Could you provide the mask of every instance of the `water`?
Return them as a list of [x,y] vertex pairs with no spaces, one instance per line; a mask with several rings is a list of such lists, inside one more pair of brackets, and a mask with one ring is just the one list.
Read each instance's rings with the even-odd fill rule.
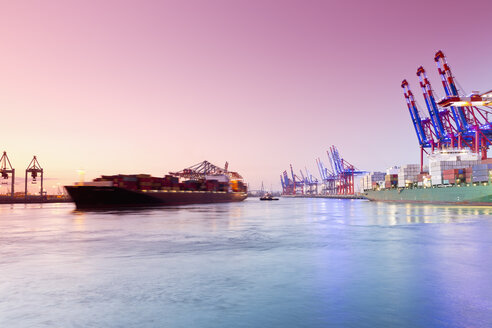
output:
[[75,212],[72,204],[0,205],[0,327],[292,327],[492,327],[492,208],[401,205],[368,202],[363,200],[285,199],[275,202],[260,202],[256,198],[240,203],[187,206],[178,208],[117,212]]

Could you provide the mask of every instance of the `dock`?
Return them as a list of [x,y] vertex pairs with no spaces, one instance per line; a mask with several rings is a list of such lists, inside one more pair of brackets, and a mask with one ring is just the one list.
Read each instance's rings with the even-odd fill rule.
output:
[[310,194],[298,194],[294,195],[281,195],[281,197],[286,198],[322,198],[341,199],[367,199],[365,196],[360,194],[356,195],[330,195]]
[[60,197],[58,196],[51,196],[49,195],[44,197],[38,196],[18,197],[13,197],[4,195],[0,195],[0,204],[31,204],[54,203],[67,203],[72,202],[72,198],[65,196]]

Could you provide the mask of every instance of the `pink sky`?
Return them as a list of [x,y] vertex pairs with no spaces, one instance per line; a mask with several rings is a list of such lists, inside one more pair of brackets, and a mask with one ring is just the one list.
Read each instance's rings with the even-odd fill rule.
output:
[[467,91],[492,89],[489,33],[491,1],[229,1],[65,1],[59,1],[3,1],[0,6],[0,105],[3,114],[0,132],[1,148],[6,151],[21,176],[35,153],[49,178],[58,178],[46,184],[48,192],[54,183],[71,183],[77,179],[76,169],[85,168],[87,178],[116,173],[148,173],[159,175],[191,165],[206,159],[219,165],[229,162],[231,169],[239,171],[254,188],[261,183],[278,188],[280,174],[291,162],[297,170],[306,166],[317,174],[314,159],[320,156],[327,165],[326,150],[334,143],[347,160],[362,170],[382,170],[391,165],[419,162],[419,149],[400,86],[401,80],[407,77],[420,104],[425,105],[417,86],[416,67],[424,65],[438,94],[443,95],[433,58],[435,50],[443,49],[460,83]]

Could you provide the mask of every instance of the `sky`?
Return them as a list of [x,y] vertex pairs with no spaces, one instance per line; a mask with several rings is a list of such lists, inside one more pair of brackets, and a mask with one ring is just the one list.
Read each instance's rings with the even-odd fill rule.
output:
[[334,1],[208,0],[152,1],[148,0],[18,1],[0,0],[0,107],[3,114],[0,129],[0,150],[6,151],[19,177],[36,154],[48,180],[46,190],[51,194],[56,184],[71,184],[79,179],[77,170],[84,170],[86,181],[104,174],[149,173],[158,176],[207,160],[222,167],[227,160],[230,169],[240,172],[253,189],[258,188],[263,180],[266,188],[280,189],[279,175],[292,164],[297,172],[305,168],[317,174],[315,158],[319,157],[328,165],[326,151],[332,144],[337,146],[343,158],[362,170],[372,171],[419,161],[419,146],[399,84],[406,77],[423,110],[424,104],[415,73],[418,66],[424,65],[438,96],[444,96],[433,58],[436,50],[443,50],[459,82],[467,92],[492,90],[489,34],[491,1]]

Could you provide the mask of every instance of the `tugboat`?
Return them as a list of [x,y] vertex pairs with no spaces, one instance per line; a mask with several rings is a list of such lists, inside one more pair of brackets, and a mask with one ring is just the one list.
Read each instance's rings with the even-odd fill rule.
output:
[[266,201],[279,200],[278,198],[274,198],[270,193],[266,193],[263,197],[260,197],[261,202],[262,201]]

